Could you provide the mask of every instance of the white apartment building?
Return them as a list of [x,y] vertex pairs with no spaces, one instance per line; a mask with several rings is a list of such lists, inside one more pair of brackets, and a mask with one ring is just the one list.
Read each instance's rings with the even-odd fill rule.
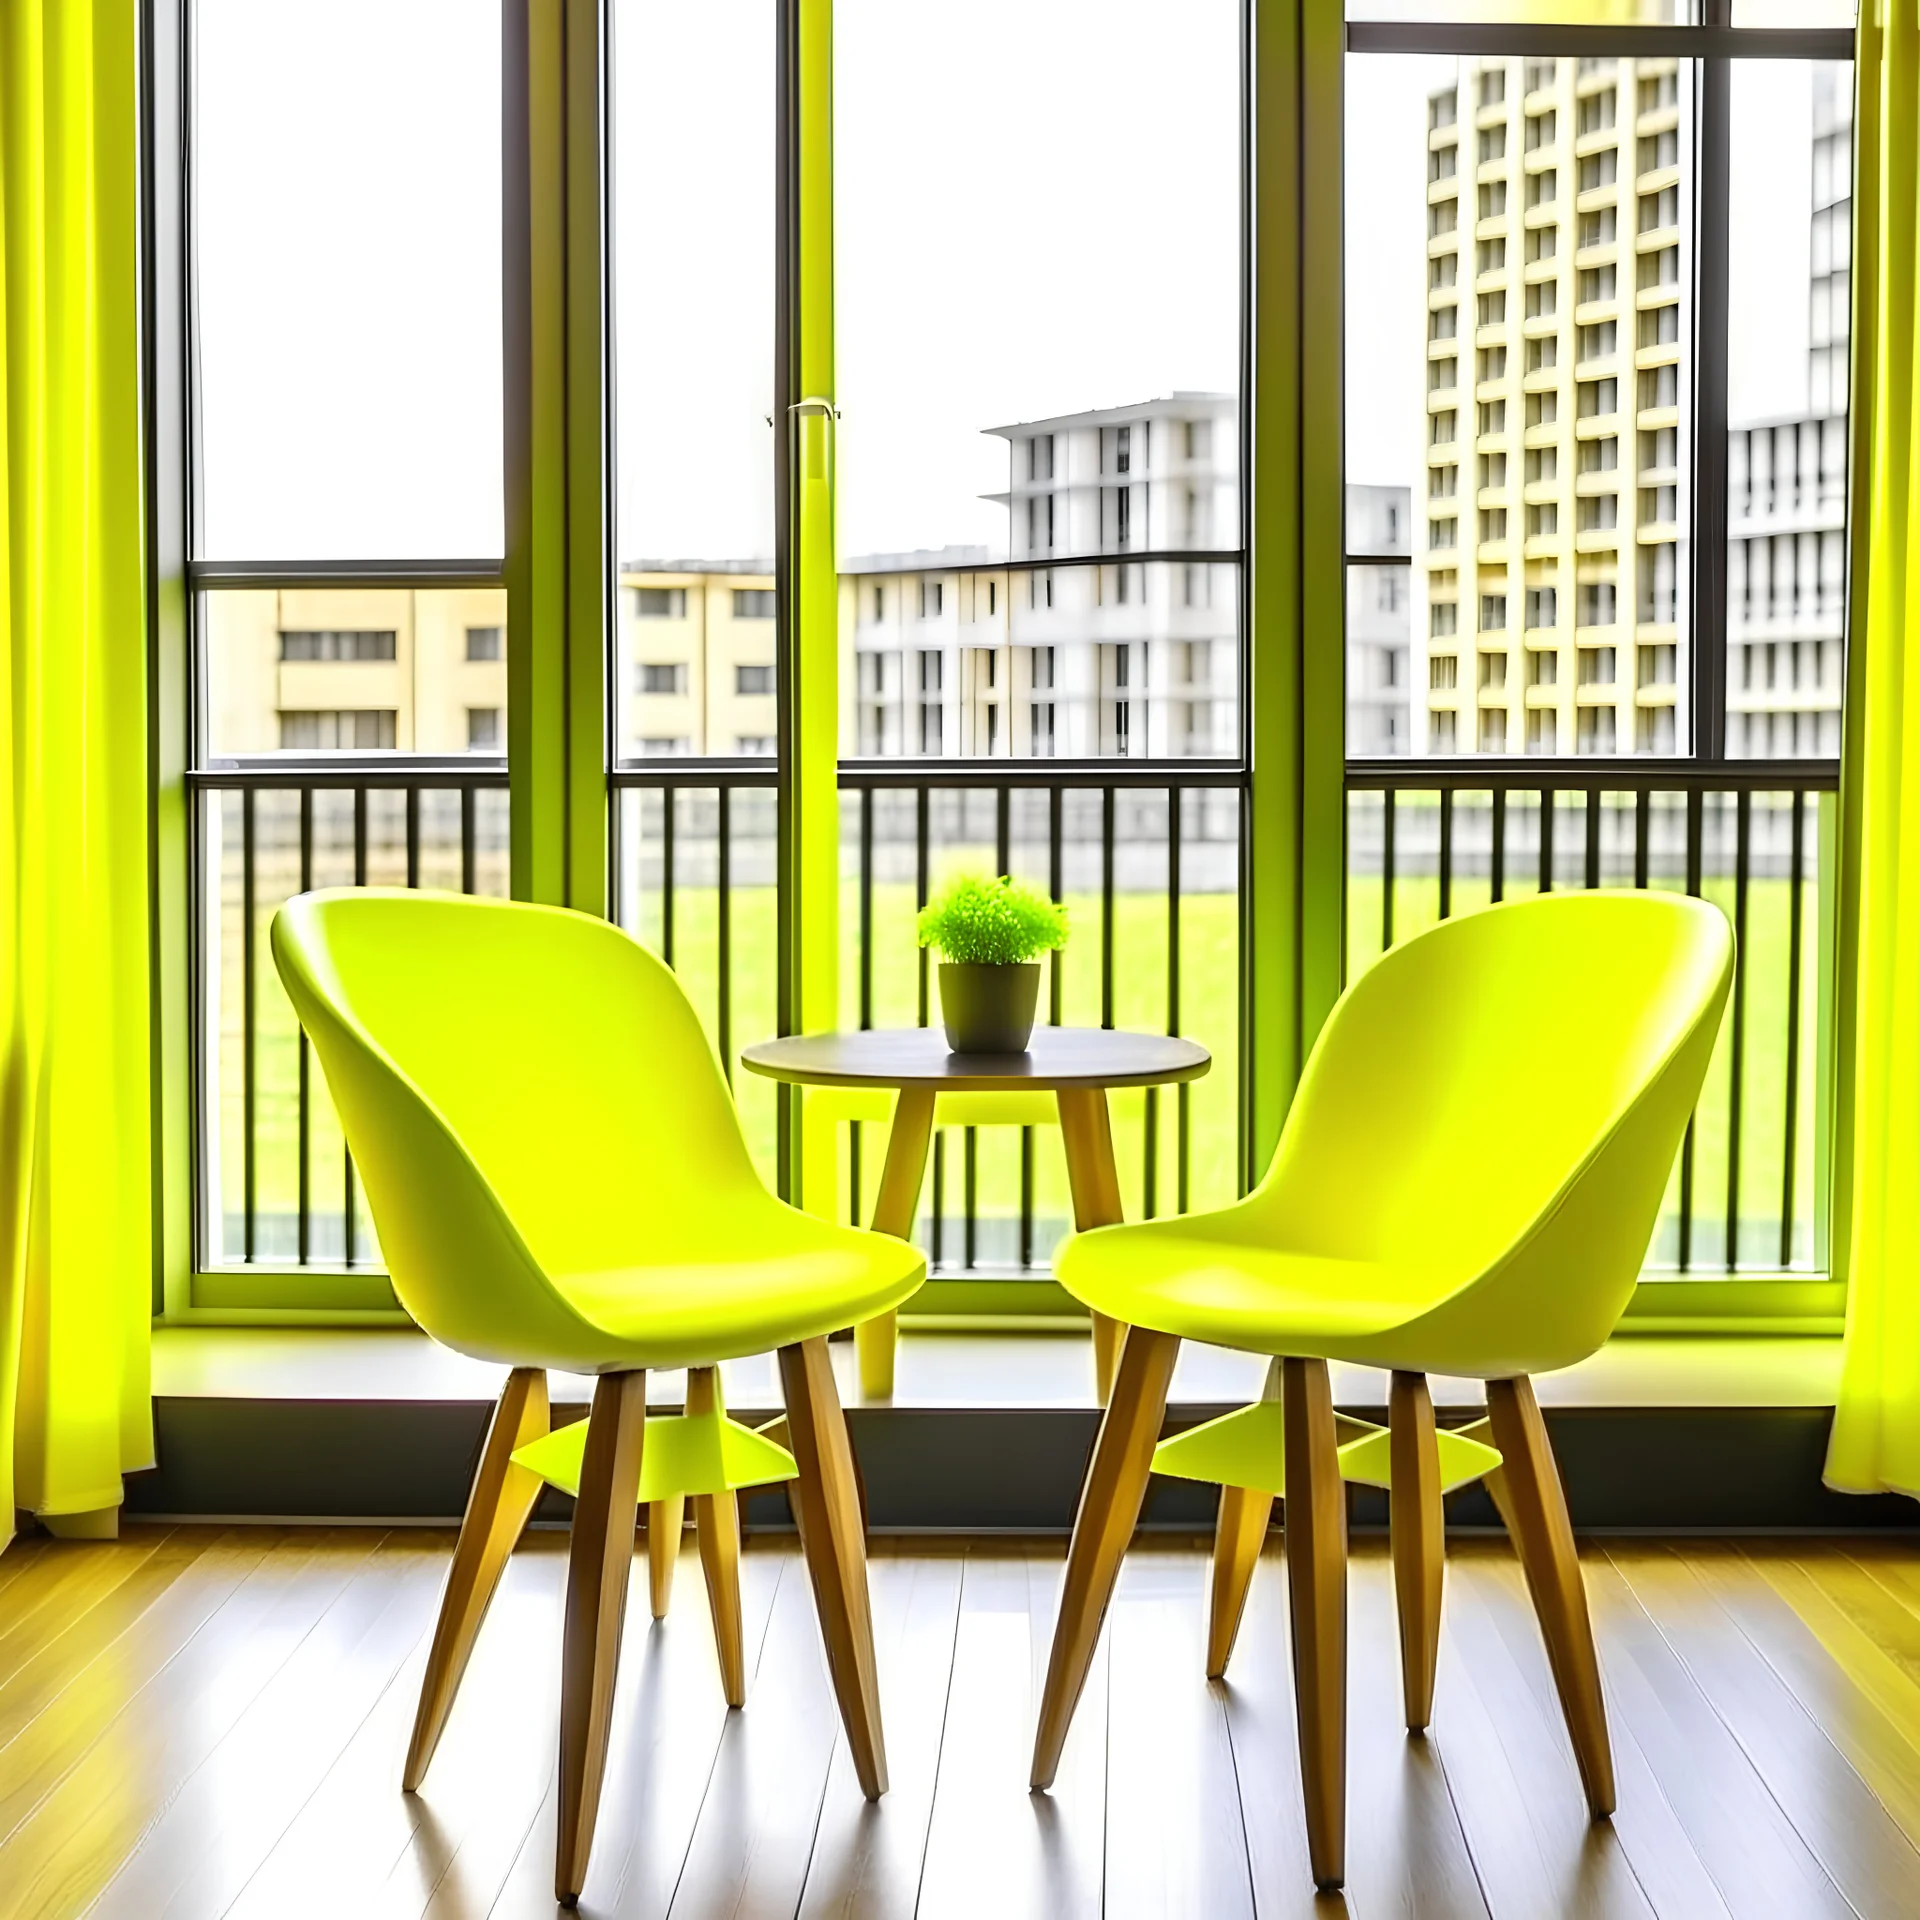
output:
[[1009,487],[989,497],[1008,510],[1006,561],[971,547],[851,560],[841,576],[844,737],[852,753],[863,756],[968,755],[1182,757],[1238,751],[1238,567],[1215,552],[1240,540],[1236,402],[1229,394],[1177,393],[1155,400],[987,429],[1008,443]]
[[1415,668],[1424,688],[1418,749],[1439,753],[1671,751],[1682,736],[1679,541],[1688,516],[1680,356],[1691,326],[1682,154],[1689,146],[1691,109],[1672,58],[1465,61],[1459,83],[1430,96],[1428,143],[1427,460]]
[[[1350,484],[1345,489],[1345,550],[1350,562],[1346,591],[1346,679],[1347,753],[1358,758],[1403,755],[1411,751],[1411,706],[1412,494],[1406,487]],[[1372,556],[1382,564],[1364,564]]]
[[1808,414],[1800,418],[1735,427],[1730,434],[1728,486],[1729,525],[1727,743],[1730,754],[1756,757],[1835,756],[1839,753],[1846,603],[1847,422],[1850,285],[1852,97],[1846,67],[1814,67]]

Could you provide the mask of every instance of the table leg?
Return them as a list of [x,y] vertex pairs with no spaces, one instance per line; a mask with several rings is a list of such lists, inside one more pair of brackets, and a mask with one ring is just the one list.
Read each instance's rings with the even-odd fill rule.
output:
[[[872,1230],[903,1239],[910,1239],[930,1143],[936,1094],[931,1088],[908,1086],[899,1091],[872,1221]],[[854,1328],[862,1393],[867,1398],[889,1398],[893,1392],[897,1315],[892,1310]]]
[[[1120,1222],[1123,1217],[1106,1094],[1104,1088],[1060,1088],[1057,1094],[1077,1231]],[[1107,1404],[1118,1369],[1125,1326],[1098,1312],[1092,1314],[1097,1393],[1103,1405]]]

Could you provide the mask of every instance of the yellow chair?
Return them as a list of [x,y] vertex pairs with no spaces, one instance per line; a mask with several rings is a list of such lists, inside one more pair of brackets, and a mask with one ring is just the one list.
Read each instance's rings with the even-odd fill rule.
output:
[[[893,1309],[922,1282],[924,1261],[906,1242],[826,1223],[776,1200],[755,1172],[711,1048],[671,971],[617,928],[579,913],[425,892],[360,890],[301,895],[276,914],[271,938],[278,971],[326,1073],[402,1305],[444,1345],[512,1369],[484,1446],[435,1631],[404,1779],[410,1791],[425,1773],[503,1566],[547,1478],[576,1491],[564,1633],[556,1896],[571,1905],[583,1885],[600,1790],[638,1501],[695,1497],[729,1700],[740,1694],[736,1487],[796,1475],[795,1502],[833,1680],[859,1781],[870,1799],[887,1786],[862,1533],[849,1443],[827,1353],[828,1333]],[[793,1455],[725,1419],[717,1363],[778,1348]],[[546,1369],[598,1375],[589,1420],[549,1434]],[[645,1418],[646,1369],[690,1368],[686,1412],[676,1420]]]
[[[1593,1815],[1613,1811],[1613,1772],[1591,1629],[1563,1493],[1529,1377],[1582,1360],[1607,1339],[1635,1284],[1677,1150],[1700,1092],[1732,973],[1733,939],[1718,909],[1677,894],[1592,892],[1536,897],[1447,922],[1391,951],[1347,990],[1327,1021],[1304,1072],[1267,1176],[1243,1202],[1210,1214],[1102,1229],[1073,1238],[1056,1262],[1061,1284],[1091,1308],[1127,1324],[1117,1383],[1091,1460],[1070,1551],[1034,1750],[1032,1785],[1050,1784],[1151,1470],[1222,1482],[1208,1667],[1223,1669],[1275,1495],[1283,1496],[1301,1758],[1312,1873],[1323,1889],[1344,1880],[1346,1477],[1389,1486],[1409,1726],[1426,1725],[1439,1638],[1444,1489],[1486,1474],[1525,1569]],[[1269,1354],[1276,1362],[1264,1401],[1155,1447],[1180,1339]],[[1391,1369],[1390,1429],[1336,1421],[1328,1382],[1330,1359]],[[1436,1433],[1427,1373],[1485,1378],[1490,1420],[1468,1435]]]

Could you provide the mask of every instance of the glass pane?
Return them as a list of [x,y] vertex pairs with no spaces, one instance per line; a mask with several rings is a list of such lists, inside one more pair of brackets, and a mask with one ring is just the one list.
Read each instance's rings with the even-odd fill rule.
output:
[[1853,0],[1732,0],[1732,24],[1737,28],[1841,28],[1851,30],[1857,24],[1857,7]]
[[193,116],[197,354],[203,557],[248,560],[497,557],[503,551],[500,30],[498,13],[457,0],[342,0],[324,7],[261,6],[254,0],[196,0]]
[[1851,251],[1851,64],[1739,62],[1732,69],[1730,251],[1727,681],[1727,746],[1731,756],[1835,757],[1839,750],[1845,624],[1848,346]]
[[330,588],[217,590],[201,595],[200,608],[208,687],[207,738],[213,756],[393,751],[411,754],[506,754],[506,591],[501,588],[420,589]]
[[[1415,753],[1674,753],[1686,745],[1688,394],[1691,377],[1693,89],[1688,63],[1668,60],[1358,56],[1347,62],[1347,444],[1350,532],[1407,502],[1411,523],[1408,749]],[[1349,736],[1364,735],[1372,682],[1358,675]]]
[[957,35],[944,16],[879,0],[843,0],[836,12],[836,311],[840,420],[837,464],[846,753],[862,755],[1189,755],[1239,752],[1239,15],[1231,0],[1202,0],[1182,9],[1078,0],[986,0]]
[[738,0],[676,8],[662,0],[620,0],[613,14],[613,252],[617,417],[617,753],[623,758],[675,755],[773,755],[776,737],[773,476],[775,195],[774,13]]
[[271,919],[284,900],[312,886],[416,886],[506,897],[509,891],[508,798],[503,772],[465,791],[426,781],[406,786],[306,788],[287,786],[206,793],[201,802],[201,950],[204,955],[202,1149],[205,1254],[209,1263],[380,1268],[381,1261],[363,1191],[348,1164],[336,1112],[268,954]]

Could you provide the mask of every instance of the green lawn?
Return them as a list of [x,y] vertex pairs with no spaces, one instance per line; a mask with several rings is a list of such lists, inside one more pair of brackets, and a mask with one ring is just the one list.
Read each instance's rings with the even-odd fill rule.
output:
[[[1764,1268],[1777,1263],[1786,1129],[1788,886],[1783,879],[1754,880],[1747,905],[1740,1206],[1743,1266]],[[1181,1028],[1213,1050],[1214,1070],[1189,1093],[1188,1204],[1217,1206],[1235,1194],[1238,901],[1231,893],[1186,895],[1180,906]],[[256,1202],[261,1256],[290,1259],[299,1186],[297,1029],[267,957],[266,922],[299,877],[291,859],[264,853],[257,864]],[[1113,1019],[1120,1026],[1164,1031],[1167,1022],[1168,920],[1165,892],[1118,893],[1114,905]],[[732,894],[730,1040],[733,1051],[774,1031],[775,927],[771,889],[738,885]],[[242,1188],[240,903],[232,885],[221,920],[218,1167],[226,1216],[237,1215]],[[1817,1059],[1816,890],[1806,882],[1794,1178],[1795,1264],[1815,1261]],[[1693,1265],[1708,1272],[1724,1263],[1732,1022],[1725,1026],[1695,1128]],[[918,972],[912,888],[881,884],[874,889],[873,1022],[910,1025],[917,1018]],[[324,1264],[339,1259],[345,1173],[339,1129],[314,1068],[308,1155],[313,1257]],[[719,1031],[717,898],[712,888],[681,887],[676,895],[675,965],[716,1039]],[[1064,1020],[1096,1025],[1100,1018],[1102,922],[1097,894],[1069,893],[1072,939],[1061,959]],[[1019,1206],[1019,1132],[995,1127],[977,1133],[977,1210],[1004,1250]],[[1147,1095],[1134,1091],[1114,1097],[1115,1146],[1129,1216],[1147,1211]],[[1041,1256],[1070,1213],[1057,1130],[1035,1131],[1035,1206]],[[1378,876],[1353,875],[1348,886],[1349,973],[1369,964],[1379,951],[1382,901]],[[1164,1214],[1178,1207],[1178,1095],[1158,1095],[1153,1209]],[[1550,1050],[1556,1029],[1580,1015],[1544,982],[1537,1000],[1512,1012],[1515,1050]],[[763,1167],[772,1168],[775,1114],[772,1084],[737,1072],[736,1092],[748,1138]],[[1405,877],[1395,888],[1395,935],[1402,939],[1437,918],[1438,890],[1432,877]],[[843,897],[842,1019],[856,1023],[858,896],[850,880]],[[870,1207],[884,1144],[877,1125],[862,1129],[863,1212]],[[962,1206],[962,1142],[955,1138],[945,1152],[945,1212],[955,1222]],[[1677,1238],[1678,1171],[1653,1256],[1657,1265],[1673,1261]],[[1487,880],[1460,879],[1453,890],[1455,913],[1487,900]],[[504,865],[482,861],[482,888],[503,890]],[[1708,881],[1705,892],[1732,913],[1732,882]],[[657,938],[657,902],[641,901],[638,927]],[[846,1135],[836,1188],[847,1213]],[[943,1251],[950,1263],[960,1257],[957,1223]],[[362,1257],[371,1239],[362,1208],[357,1226]],[[1509,898],[1532,885],[1515,875]]]

